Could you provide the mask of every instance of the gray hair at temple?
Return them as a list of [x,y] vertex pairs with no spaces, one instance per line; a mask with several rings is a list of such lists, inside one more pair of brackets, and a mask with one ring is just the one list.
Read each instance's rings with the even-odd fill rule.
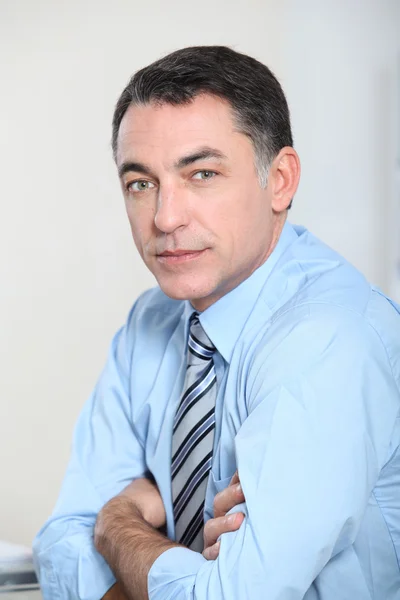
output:
[[188,103],[201,94],[210,94],[225,100],[231,105],[236,126],[240,132],[248,136],[253,144],[255,155],[255,163],[261,187],[266,187],[270,165],[275,157],[284,146],[293,146],[289,109],[285,96],[279,82],[269,68],[255,59],[223,46],[199,46],[184,48],[174,52],[135,73],[123,91],[116,105],[112,126],[112,147],[116,159],[119,127],[126,111],[130,105],[142,105],[152,103],[179,105]]

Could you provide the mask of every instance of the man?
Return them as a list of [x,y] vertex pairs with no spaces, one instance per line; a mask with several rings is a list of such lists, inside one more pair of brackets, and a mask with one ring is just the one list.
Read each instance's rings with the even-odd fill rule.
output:
[[45,599],[158,599],[395,600],[400,599],[400,308],[373,287],[351,265],[303,229],[285,222],[300,176],[299,158],[293,148],[288,108],[281,87],[269,69],[253,59],[221,46],[182,49],[138,72],[121,95],[113,118],[113,148],[133,237],[141,256],[160,286],[143,294],[133,307],[125,327],[114,337],[106,367],[78,422],[70,462],[57,506],[34,543],[37,567]]

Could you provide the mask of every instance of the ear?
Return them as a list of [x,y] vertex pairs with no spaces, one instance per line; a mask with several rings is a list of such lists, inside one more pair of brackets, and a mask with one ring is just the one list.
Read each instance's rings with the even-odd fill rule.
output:
[[286,210],[290,204],[296,192],[300,177],[300,160],[295,150],[291,147],[284,147],[275,158],[271,166],[269,176],[268,187],[270,187],[272,209],[278,214]]

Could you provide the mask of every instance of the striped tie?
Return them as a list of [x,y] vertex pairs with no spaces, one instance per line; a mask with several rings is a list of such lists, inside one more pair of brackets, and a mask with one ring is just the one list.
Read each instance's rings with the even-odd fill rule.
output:
[[188,345],[187,371],[181,399],[175,416],[173,431],[171,477],[176,540],[198,552],[203,551],[203,525],[204,503],[209,472],[211,468],[215,421],[216,377],[213,359],[215,348],[204,331],[198,319],[198,313],[193,313],[191,318]]

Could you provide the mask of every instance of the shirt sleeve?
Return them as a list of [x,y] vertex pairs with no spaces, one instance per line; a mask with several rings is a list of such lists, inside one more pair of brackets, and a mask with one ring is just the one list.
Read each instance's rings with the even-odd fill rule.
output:
[[134,479],[145,475],[144,453],[130,418],[130,363],[127,339],[127,329],[123,328],[113,339],[105,368],[93,393],[84,407],[75,429],[71,456],[58,501],[53,513],[36,537],[33,545],[35,565],[45,600],[99,600],[114,583],[115,579],[108,565],[93,546],[93,530],[97,515],[102,506]]
[[329,560],[354,542],[371,493],[388,454],[390,440],[398,410],[398,392],[385,349],[378,335],[362,317],[348,311],[321,306],[303,307],[276,320],[265,334],[260,333],[258,349],[246,374],[248,416],[237,433],[235,446],[238,470],[247,505],[233,509],[245,511],[245,519],[239,531],[222,535],[219,558],[208,562],[200,555],[183,548],[171,548],[157,559],[150,570],[148,580],[150,600],[226,600],[241,600],[245,598],[265,598],[269,600],[301,600]]

